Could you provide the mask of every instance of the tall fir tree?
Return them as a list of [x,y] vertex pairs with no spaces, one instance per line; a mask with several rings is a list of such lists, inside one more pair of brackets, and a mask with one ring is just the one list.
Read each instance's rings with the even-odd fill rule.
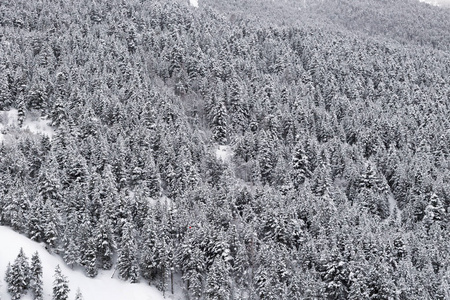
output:
[[30,288],[33,294],[33,299],[36,300],[42,300],[43,298],[43,273],[41,260],[40,260],[38,251],[36,252],[32,255],[31,260],[30,285]]
[[4,279],[8,284],[8,291],[11,295],[11,298],[14,300],[20,299],[24,295],[26,294],[29,287],[30,281],[30,268],[27,257],[25,255],[22,248],[21,248],[19,253],[13,264],[11,265],[10,270],[7,270],[7,278]]
[[55,269],[53,287],[53,293],[52,300],[67,300],[70,289],[68,285],[68,281],[67,277],[63,275],[61,269],[59,265],[57,265]]
[[136,241],[137,238],[136,231],[133,225],[129,220],[124,225],[122,231],[122,236],[119,248],[119,254],[117,262],[117,269],[119,273],[120,278],[135,283],[139,281],[139,277],[140,273],[139,269],[139,265]]

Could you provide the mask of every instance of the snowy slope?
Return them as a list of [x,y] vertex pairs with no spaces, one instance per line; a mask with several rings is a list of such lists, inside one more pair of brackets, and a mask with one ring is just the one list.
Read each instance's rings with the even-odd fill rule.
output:
[[[69,300],[75,299],[75,293],[79,287],[85,300],[95,300],[99,299],[104,300],[160,300],[164,299],[161,292],[144,282],[137,284],[131,284],[115,278],[111,279],[112,271],[102,271],[96,278],[92,279],[87,277],[79,270],[74,271],[67,267],[60,257],[49,254],[41,244],[32,241],[6,227],[0,226],[0,300],[11,299],[11,297],[6,290],[6,283],[4,280],[4,276],[8,262],[13,262],[22,247],[29,260],[34,252],[38,250],[43,266],[44,296],[44,300],[50,300],[51,296],[54,270],[58,263],[61,267],[63,275],[68,276],[70,290]],[[26,295],[20,299],[27,300],[32,300],[31,295]]]

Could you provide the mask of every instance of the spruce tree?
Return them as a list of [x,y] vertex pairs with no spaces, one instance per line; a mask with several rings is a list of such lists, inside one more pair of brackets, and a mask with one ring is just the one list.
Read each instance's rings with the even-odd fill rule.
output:
[[102,212],[99,220],[98,227],[94,232],[94,236],[97,248],[97,257],[100,263],[100,267],[106,270],[112,269],[113,261],[112,263],[113,258],[114,244],[113,235],[111,222],[107,216],[106,213]]
[[68,285],[68,281],[67,277],[62,274],[61,270],[59,265],[57,265],[55,269],[54,279],[53,286],[53,295],[52,300],[67,300],[68,298],[68,294],[70,290]]
[[206,282],[206,288],[205,293],[206,299],[228,300],[231,296],[231,284],[229,271],[229,267],[226,261],[221,257],[216,257],[207,275]]
[[136,241],[136,232],[131,222],[127,221],[123,227],[122,234],[122,240],[120,244],[119,251],[119,255],[117,263],[117,267],[119,274],[120,278],[125,280],[129,280],[133,283],[139,282],[139,263],[137,255]]
[[85,248],[82,254],[82,265],[84,266],[86,274],[89,277],[95,277],[98,273],[97,261],[96,246],[95,241],[93,238],[89,238],[86,244],[85,243]]
[[8,291],[11,295],[12,299],[15,300],[20,299],[24,295],[25,295],[29,287],[30,281],[30,268],[27,257],[25,255],[22,248],[21,248],[19,253],[13,264],[9,270],[7,268],[7,278],[4,279],[8,284]]
[[42,277],[43,273],[41,261],[38,252],[35,252],[32,257],[31,259],[31,263],[30,282],[31,283],[30,287],[33,293],[33,299],[36,300],[42,300],[43,298],[43,284]]
[[9,286],[11,282],[11,274],[12,276],[11,269],[11,264],[12,263],[8,262],[5,273],[5,277],[4,279],[5,281],[8,285]]
[[213,140],[217,142],[222,145],[227,143],[228,138],[227,119],[227,115],[226,108],[222,100],[213,108],[212,113],[212,121],[211,119],[212,126]]
[[292,161],[294,172],[293,176],[294,174],[293,181],[295,186],[298,186],[304,183],[305,179],[310,177],[311,173],[308,168],[309,165],[308,158],[303,146],[299,144],[296,148],[293,157]]
[[82,294],[79,288],[78,288],[76,293],[75,300],[82,300],[84,299]]

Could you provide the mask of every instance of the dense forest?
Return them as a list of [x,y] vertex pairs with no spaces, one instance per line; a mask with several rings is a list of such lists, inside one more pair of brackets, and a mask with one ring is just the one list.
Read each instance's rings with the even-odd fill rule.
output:
[[131,282],[147,281],[168,295],[173,292],[174,278],[181,278],[186,299],[261,299],[450,299],[450,10],[410,0],[240,1],[204,0],[197,9],[182,1],[144,0],[50,1],[0,1],[0,111],[17,110],[19,126],[32,114],[48,121],[56,134],[49,136],[5,125],[0,150],[0,223],[47,245],[49,250],[61,256],[68,266],[84,268],[86,275],[94,278],[100,269],[115,269],[118,277]]

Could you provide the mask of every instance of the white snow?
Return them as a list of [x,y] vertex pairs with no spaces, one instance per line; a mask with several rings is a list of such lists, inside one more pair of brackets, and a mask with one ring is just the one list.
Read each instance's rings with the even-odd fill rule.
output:
[[198,0],[189,0],[191,6],[198,7]]
[[25,121],[22,127],[23,129],[27,129],[31,132],[35,134],[39,134],[48,135],[46,136],[52,137],[54,133],[53,129],[49,126],[49,121],[45,119],[38,119],[40,120],[35,120],[33,121],[29,120],[25,120]]
[[[28,131],[34,134],[41,134],[49,136],[51,138],[54,134],[53,128],[49,125],[50,121],[44,118],[42,118],[34,112],[28,114],[24,121],[22,125],[21,130]],[[0,111],[0,143],[12,135],[8,132],[13,129],[19,129],[18,114],[18,109],[12,109],[8,111]]]
[[[41,244],[34,242],[6,227],[0,225],[0,299],[10,299],[11,297],[7,292],[7,288],[4,276],[8,262],[13,263],[18,254],[21,246],[29,260],[34,252],[38,251],[43,266],[44,300],[51,300],[53,278],[55,267],[59,264],[63,274],[68,277],[70,290],[69,299],[74,299],[77,289],[79,288],[85,300],[97,299],[108,300],[163,300],[163,295],[156,288],[149,286],[145,281],[138,284],[133,284],[125,282],[116,278],[111,279],[112,271],[101,271],[97,277],[92,279],[85,276],[81,270],[73,270],[66,266],[60,257],[49,253],[45,249]],[[27,300],[33,299],[30,293],[20,299]]]
[[420,0],[421,2],[425,2],[432,5],[439,6],[449,6],[450,4],[450,0]]
[[216,153],[216,158],[225,162],[229,161],[232,155],[232,151],[230,147],[231,146],[220,145],[216,150],[215,155]]
[[[391,218],[393,218],[396,222],[400,223],[401,221],[401,215],[402,211],[398,208],[397,201],[396,201],[392,192],[389,192],[388,195],[389,209]],[[394,214],[394,213],[396,213],[395,217]]]

